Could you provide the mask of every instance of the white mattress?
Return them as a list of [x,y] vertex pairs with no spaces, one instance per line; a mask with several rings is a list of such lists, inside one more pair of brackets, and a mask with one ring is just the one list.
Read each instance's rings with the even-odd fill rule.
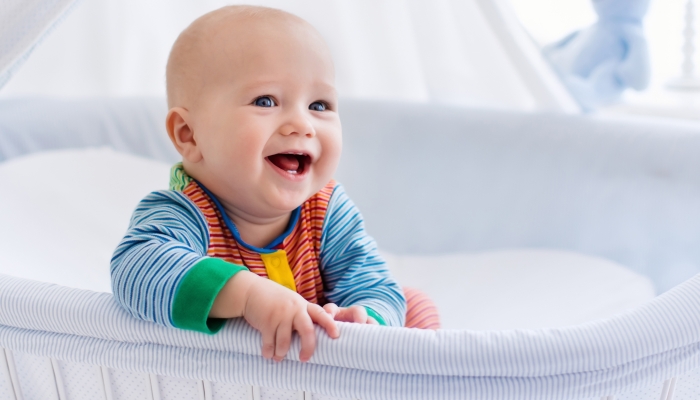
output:
[[[41,153],[0,164],[0,180],[3,184],[3,194],[0,198],[0,273],[94,291],[110,292],[109,261],[114,248],[126,230],[132,209],[141,198],[150,191],[167,188],[169,165],[115,152],[108,149],[89,149]],[[444,327],[483,330],[517,328],[559,327],[607,317],[638,306],[654,297],[654,287],[648,279],[610,261],[569,252],[543,249],[510,249],[485,253],[419,256],[384,254],[393,272],[401,284],[423,289],[438,303]]]

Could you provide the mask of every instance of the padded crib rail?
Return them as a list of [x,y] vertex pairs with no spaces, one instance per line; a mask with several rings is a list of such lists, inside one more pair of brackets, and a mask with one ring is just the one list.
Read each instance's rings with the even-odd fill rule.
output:
[[180,159],[169,141],[163,126],[164,117],[167,111],[164,100],[160,98],[95,98],[76,100],[41,98],[0,100],[0,162],[31,153],[50,150],[107,146],[119,151],[174,163]]
[[432,331],[340,324],[341,338],[333,340],[318,330],[318,349],[309,364],[298,362],[299,343],[295,340],[287,360],[276,364],[260,356],[261,339],[258,333],[241,320],[233,320],[219,333],[213,336],[163,327],[135,319],[115,303],[111,295],[0,275],[0,347],[19,353],[68,362],[103,366],[117,370],[196,380],[312,392],[341,398],[382,399],[534,398],[545,399],[590,398],[625,392],[657,383],[700,367],[700,276],[695,277],[636,310],[609,319],[567,328],[481,332],[471,331]]

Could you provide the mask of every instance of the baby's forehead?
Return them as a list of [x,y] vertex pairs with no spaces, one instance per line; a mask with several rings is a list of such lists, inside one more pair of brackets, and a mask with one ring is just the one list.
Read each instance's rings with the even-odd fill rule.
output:
[[259,64],[276,55],[276,49],[283,50],[306,48],[313,48],[318,54],[326,54],[332,68],[332,61],[326,45],[320,34],[308,23],[300,18],[280,10],[259,7],[241,6],[228,6],[205,15],[192,23],[178,38],[172,48],[166,72],[167,89],[169,105],[174,106],[173,100],[196,89],[208,73],[227,68],[235,68],[237,64],[250,67]]
[[191,27],[195,34],[196,44],[200,46],[213,46],[221,49],[232,46],[237,46],[245,48],[256,45],[261,37],[320,37],[317,32],[309,23],[298,17],[280,10],[263,8],[259,10],[254,8],[255,12],[245,11],[249,8],[244,8],[239,12],[237,7],[232,7],[233,11],[218,10],[204,16],[193,23]]

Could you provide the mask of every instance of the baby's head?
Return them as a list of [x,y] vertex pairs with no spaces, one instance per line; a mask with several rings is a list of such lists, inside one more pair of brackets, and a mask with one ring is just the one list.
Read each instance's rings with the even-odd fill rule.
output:
[[167,90],[169,111],[166,121],[169,136],[182,157],[186,172],[216,194],[225,206],[254,219],[274,218],[293,210],[328,183],[336,169],[341,153],[341,128],[337,110],[337,96],[334,85],[334,69],[329,50],[318,32],[304,20],[280,10],[247,6],[228,6],[200,17],[181,33],[172,48],[167,67]]

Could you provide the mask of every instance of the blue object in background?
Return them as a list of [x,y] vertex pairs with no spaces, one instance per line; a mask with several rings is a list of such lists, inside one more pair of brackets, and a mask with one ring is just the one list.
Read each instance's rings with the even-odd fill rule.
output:
[[599,17],[598,21],[590,27],[574,32],[561,40],[544,48],[544,54],[555,68],[573,95],[585,110],[589,111],[617,101],[626,88],[642,90],[648,86],[650,75],[650,63],[647,42],[644,36],[642,21],[649,7],[650,0],[593,0],[593,5]]

